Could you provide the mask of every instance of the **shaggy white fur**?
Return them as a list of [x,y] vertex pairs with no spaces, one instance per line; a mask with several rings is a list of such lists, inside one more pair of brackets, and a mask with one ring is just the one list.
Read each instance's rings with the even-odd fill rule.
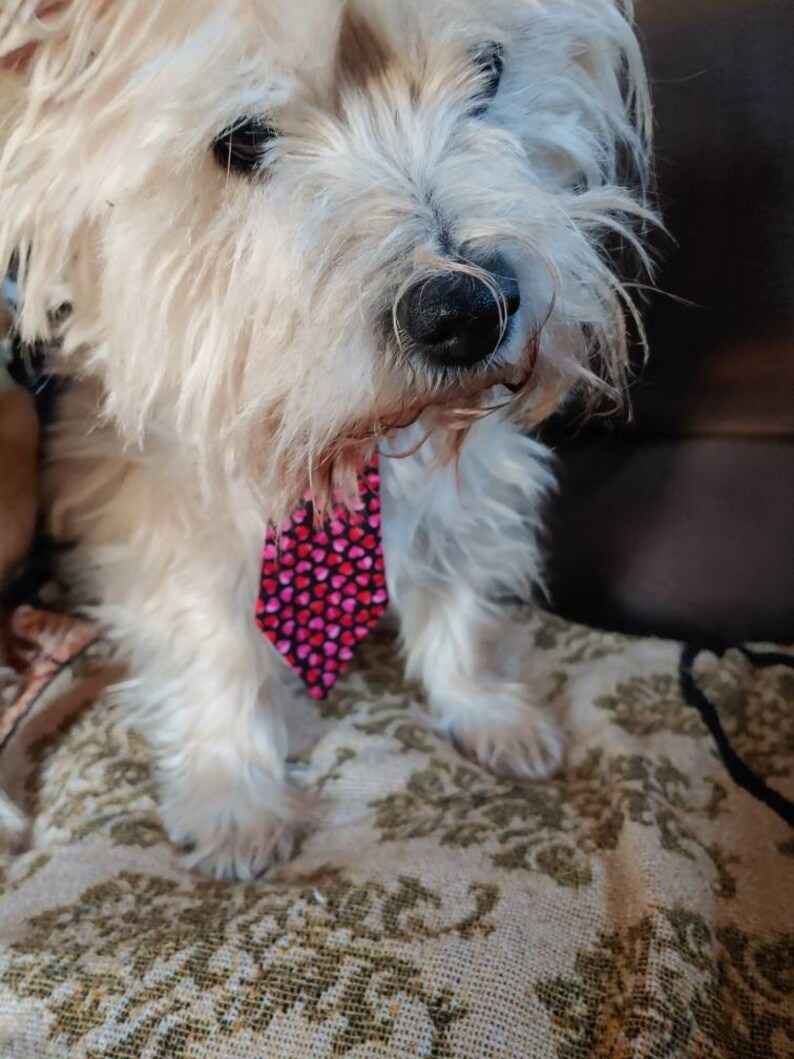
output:
[[[562,761],[560,732],[533,702],[525,639],[499,601],[516,594],[528,598],[540,575],[536,536],[541,502],[552,480],[545,451],[522,430],[547,415],[574,386],[619,395],[627,362],[626,317],[632,302],[603,249],[607,236],[641,249],[637,233],[652,219],[642,196],[647,167],[648,110],[643,68],[627,1],[592,0],[301,0],[300,9],[284,0],[60,0],[10,0],[0,13],[0,273],[17,253],[23,297],[18,324],[28,339],[48,332],[53,309],[69,302],[58,369],[72,379],[52,440],[49,480],[52,529],[78,543],[73,566],[103,621],[130,654],[129,701],[157,756],[166,830],[211,875],[249,878],[286,855],[306,815],[305,798],[286,781],[284,715],[293,692],[290,674],[251,621],[264,524],[285,515],[309,483],[320,497],[350,486],[351,468],[377,444],[398,454],[432,433],[411,457],[383,460],[386,559],[393,602],[401,618],[409,672],[424,682],[434,723],[488,766],[522,777],[547,777]],[[498,253],[518,278],[522,304],[498,353],[478,370],[439,370],[422,362],[393,324],[397,302],[408,286],[453,269],[490,280],[482,264]],[[213,147],[222,131],[251,116],[271,131],[252,173],[238,173]],[[502,81],[484,102],[486,73],[476,57],[495,42],[505,59]],[[618,160],[630,160],[634,187],[622,186]]]

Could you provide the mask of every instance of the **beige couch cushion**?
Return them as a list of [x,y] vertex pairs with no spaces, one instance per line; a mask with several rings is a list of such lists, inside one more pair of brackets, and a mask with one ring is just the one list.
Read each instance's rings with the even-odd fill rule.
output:
[[[35,745],[29,790],[38,811],[35,849],[4,865],[0,898],[0,1055],[21,1059],[179,1059],[442,1057],[446,1059],[696,1059],[784,1059],[794,1048],[794,848],[791,832],[769,809],[732,784],[697,713],[683,701],[678,678],[680,650],[675,643],[608,636],[543,616],[528,621],[527,647],[537,650],[537,693],[564,714],[572,736],[567,775],[551,783],[517,785],[496,780],[427,731],[416,691],[403,683],[394,644],[386,636],[368,645],[323,716],[310,712],[300,755],[303,780],[325,792],[325,822],[304,844],[285,879],[245,885],[208,883],[184,871],[159,830],[145,748],[125,730],[111,701],[103,697],[63,733]],[[743,757],[782,792],[794,795],[794,673],[786,666],[756,668],[735,650],[722,659],[702,654],[695,670]]]

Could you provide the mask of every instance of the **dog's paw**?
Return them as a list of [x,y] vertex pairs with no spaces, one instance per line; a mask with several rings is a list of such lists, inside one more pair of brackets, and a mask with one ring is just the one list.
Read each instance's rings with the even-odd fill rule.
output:
[[186,797],[173,795],[162,802],[161,813],[164,828],[171,842],[184,853],[182,861],[185,866],[197,870],[206,877],[218,880],[250,881],[263,876],[288,860],[294,851],[296,841],[308,830],[313,815],[307,796],[295,788],[283,785],[276,789],[278,796],[255,801],[250,790],[238,790],[213,805],[202,804],[200,796],[193,805]]
[[456,710],[451,717],[448,710],[443,723],[437,725],[437,730],[446,735],[463,755],[475,759],[486,768],[498,775],[513,779],[543,780],[553,777],[562,767],[564,746],[563,734],[554,717],[522,699],[499,693],[495,695],[483,691],[476,708]]
[[191,850],[183,856],[182,860],[186,867],[197,870],[206,877],[217,880],[238,881],[246,882],[261,877],[289,859],[292,854],[295,842],[302,829],[297,823],[264,814],[256,828],[242,831],[232,823],[226,832],[196,839],[186,845]]

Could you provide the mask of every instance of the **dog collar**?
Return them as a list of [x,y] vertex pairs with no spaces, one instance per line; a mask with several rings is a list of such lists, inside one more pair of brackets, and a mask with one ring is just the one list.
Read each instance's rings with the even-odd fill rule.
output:
[[268,529],[264,546],[259,596],[256,608],[256,624],[304,682],[311,697],[324,700],[353,658],[357,647],[377,625],[388,606],[381,524],[379,460],[375,457],[358,479],[359,495],[353,509],[337,504],[328,517],[318,523],[310,494],[286,523]]

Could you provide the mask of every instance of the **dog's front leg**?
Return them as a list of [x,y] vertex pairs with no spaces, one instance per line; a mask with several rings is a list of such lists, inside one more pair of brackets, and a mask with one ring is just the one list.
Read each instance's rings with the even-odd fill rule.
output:
[[189,860],[210,876],[249,879],[289,855],[304,800],[286,780],[286,737],[283,714],[289,695],[286,666],[256,628],[253,620],[263,528],[255,514],[246,512],[245,496],[230,496],[208,509],[190,477],[170,468],[164,456],[131,460],[112,454],[113,432],[96,428],[89,436],[75,396],[70,395],[63,408],[49,478],[56,491],[52,518],[59,533],[79,542],[72,560],[77,577],[90,579],[85,590],[100,600],[98,615],[130,660],[131,679],[125,693],[134,725],[144,733],[156,756],[162,817],[167,834],[178,846],[190,848]]
[[[534,703],[527,632],[505,604],[509,597],[529,599],[539,575],[539,552],[536,538],[543,497],[552,480],[545,450],[495,414],[476,426],[465,443],[457,463],[435,466],[432,440],[409,459],[384,459],[384,537],[391,596],[399,613],[409,676],[424,683],[435,728],[494,771],[521,777],[542,778],[554,773],[560,764],[563,742],[553,718]],[[394,451],[410,446],[410,435],[395,440]]]
[[[259,539],[245,541],[224,516],[204,512],[201,527],[181,537],[149,526],[161,540],[144,573],[140,555],[131,555],[129,592],[118,601],[124,612],[115,624],[123,643],[134,644],[133,672],[140,725],[157,753],[162,818],[169,837],[178,845],[190,848],[188,861],[214,877],[249,879],[290,855],[296,828],[300,826],[302,797],[286,782],[286,732],[283,717],[288,698],[284,664],[253,624]],[[113,594],[117,578],[110,574],[106,598]]]

